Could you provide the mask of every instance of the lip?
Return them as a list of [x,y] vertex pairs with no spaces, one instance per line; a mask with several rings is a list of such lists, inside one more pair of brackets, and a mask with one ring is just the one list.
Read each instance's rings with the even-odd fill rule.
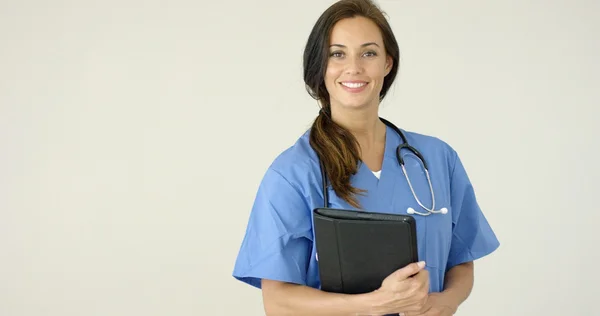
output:
[[[369,82],[356,80],[347,80],[339,83],[342,88],[347,91],[351,93],[357,93],[361,92],[366,89],[367,85],[368,87]],[[351,88],[344,85],[342,84],[345,83],[366,83],[362,86],[357,88]]]

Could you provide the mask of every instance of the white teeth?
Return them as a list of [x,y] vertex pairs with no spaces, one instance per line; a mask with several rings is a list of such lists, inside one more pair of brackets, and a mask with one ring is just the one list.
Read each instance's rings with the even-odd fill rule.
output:
[[343,85],[350,88],[359,88],[367,84],[363,82],[364,83],[349,83],[343,82],[342,85]]

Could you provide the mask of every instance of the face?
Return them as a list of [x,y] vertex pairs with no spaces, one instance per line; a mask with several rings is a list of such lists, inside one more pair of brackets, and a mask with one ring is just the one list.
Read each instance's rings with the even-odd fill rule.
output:
[[387,57],[381,33],[377,25],[369,19],[362,17],[357,17],[340,20],[334,27],[330,39],[329,56],[327,69],[325,77],[325,84],[330,96],[331,106],[346,109],[354,109],[370,107],[377,108],[379,104],[379,96],[385,77],[390,71],[392,67],[392,57]]

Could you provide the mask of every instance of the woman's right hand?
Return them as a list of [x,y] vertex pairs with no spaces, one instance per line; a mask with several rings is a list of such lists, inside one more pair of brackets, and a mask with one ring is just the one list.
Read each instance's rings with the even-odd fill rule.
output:
[[426,263],[422,261],[418,263],[412,263],[394,272],[384,279],[380,288],[372,293],[375,295],[375,310],[378,315],[419,311],[427,301],[429,289],[429,275],[428,271],[424,269]]

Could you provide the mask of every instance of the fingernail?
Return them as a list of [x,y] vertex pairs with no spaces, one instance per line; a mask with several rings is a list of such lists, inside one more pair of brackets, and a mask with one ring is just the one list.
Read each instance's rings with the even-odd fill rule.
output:
[[423,268],[425,265],[425,261],[422,261],[418,262],[418,264],[419,268]]

